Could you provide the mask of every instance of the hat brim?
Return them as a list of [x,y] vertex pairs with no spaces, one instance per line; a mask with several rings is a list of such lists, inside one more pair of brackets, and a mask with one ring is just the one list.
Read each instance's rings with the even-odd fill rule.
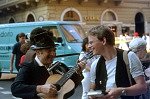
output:
[[32,44],[31,49],[34,50],[44,49],[55,48],[51,46],[44,47],[40,47],[33,45]]

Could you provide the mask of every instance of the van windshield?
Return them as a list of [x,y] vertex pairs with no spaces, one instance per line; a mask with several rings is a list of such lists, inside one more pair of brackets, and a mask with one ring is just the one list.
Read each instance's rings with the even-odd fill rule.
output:
[[67,41],[70,43],[81,43],[83,39],[85,36],[84,30],[83,30],[81,26],[76,24],[72,24],[74,25],[61,25],[61,28],[65,36]]

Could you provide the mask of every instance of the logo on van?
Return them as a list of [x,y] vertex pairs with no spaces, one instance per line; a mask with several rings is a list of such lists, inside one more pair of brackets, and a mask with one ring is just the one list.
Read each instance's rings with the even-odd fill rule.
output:
[[11,32],[4,32],[4,31],[0,33],[0,37],[12,37],[13,35],[13,33]]
[[0,46],[0,50],[6,50],[7,51],[12,50],[12,46]]

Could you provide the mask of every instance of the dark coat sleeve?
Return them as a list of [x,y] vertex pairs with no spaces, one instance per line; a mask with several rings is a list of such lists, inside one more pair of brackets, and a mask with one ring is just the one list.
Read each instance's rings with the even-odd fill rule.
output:
[[30,81],[31,77],[32,79],[31,74],[32,74],[31,71],[32,73],[32,68],[29,66],[23,66],[18,73],[16,78],[12,84],[11,86],[11,90],[12,94],[16,97],[25,98],[29,99],[37,96],[36,87],[37,86],[33,84],[32,86],[32,83]]

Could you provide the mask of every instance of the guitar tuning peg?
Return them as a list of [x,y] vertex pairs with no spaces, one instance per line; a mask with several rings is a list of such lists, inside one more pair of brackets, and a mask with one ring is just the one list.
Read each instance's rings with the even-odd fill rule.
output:
[[102,81],[99,81],[100,84],[102,84]]

